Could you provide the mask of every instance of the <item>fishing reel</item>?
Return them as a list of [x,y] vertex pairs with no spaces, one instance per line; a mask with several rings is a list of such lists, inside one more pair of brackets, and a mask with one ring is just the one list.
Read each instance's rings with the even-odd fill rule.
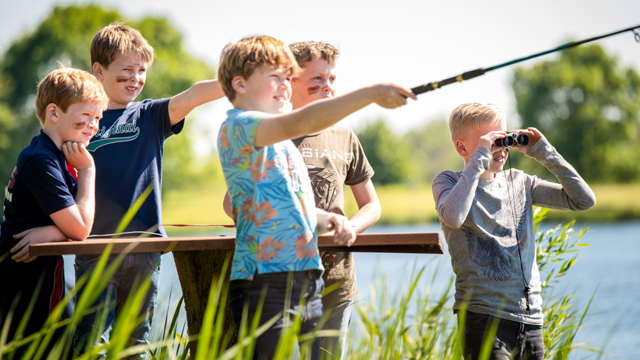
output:
[[516,146],[525,146],[529,143],[529,139],[527,135],[511,132],[507,132],[505,138],[496,139],[494,143],[495,146],[507,147]]

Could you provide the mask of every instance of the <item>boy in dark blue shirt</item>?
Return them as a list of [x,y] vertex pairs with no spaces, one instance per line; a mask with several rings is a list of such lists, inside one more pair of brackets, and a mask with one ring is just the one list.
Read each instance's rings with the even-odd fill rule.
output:
[[[103,28],[95,35],[90,48],[93,75],[102,83],[109,98],[108,110],[104,114],[100,129],[87,148],[92,152],[97,169],[96,188],[96,214],[91,235],[110,237],[115,232],[123,216],[149,185],[154,186],[152,191],[124,230],[127,236],[144,232],[154,233],[158,236],[166,236],[162,223],[161,188],[162,162],[164,141],[170,136],[183,130],[185,116],[197,106],[221,98],[224,94],[217,80],[200,81],[185,91],[170,98],[134,102],[146,83],[146,72],[153,62],[154,51],[138,30],[119,24],[113,24]],[[101,341],[106,341],[109,329],[118,313],[119,308],[135,290],[134,285],[144,279],[151,277],[151,284],[142,304],[139,322],[130,339],[132,345],[141,345],[146,343],[156,303],[158,282],[160,274],[160,252],[128,254],[98,299],[95,305],[108,303],[110,313],[103,330],[107,329]],[[100,310],[86,315],[78,326],[74,341],[75,352],[82,353],[90,341],[91,334],[99,330],[95,321],[100,315]],[[98,255],[77,255],[76,260],[76,278],[93,271]]]
[[39,330],[62,298],[64,274],[62,256],[38,258],[29,255],[29,246],[36,243],[67,239],[82,240],[88,236],[92,227],[95,207],[94,193],[95,177],[95,167],[92,157],[85,147],[98,130],[98,123],[108,103],[108,99],[101,84],[89,73],[74,69],[57,69],[39,83],[36,101],[37,115],[44,128],[19,155],[16,166],[5,191],[4,212],[0,234],[0,272],[3,276],[3,289],[0,295],[0,325],[11,320],[7,341],[13,340],[18,326],[28,308],[30,301],[36,298],[24,333],[16,335],[26,336]]

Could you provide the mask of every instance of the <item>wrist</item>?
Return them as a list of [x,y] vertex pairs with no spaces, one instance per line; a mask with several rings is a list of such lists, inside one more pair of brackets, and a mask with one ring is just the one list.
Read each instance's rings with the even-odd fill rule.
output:
[[76,171],[77,169],[79,176],[80,174],[93,175],[91,174],[95,175],[95,170],[96,172],[95,166],[93,162],[91,162],[91,164],[85,167],[80,168],[76,168]]

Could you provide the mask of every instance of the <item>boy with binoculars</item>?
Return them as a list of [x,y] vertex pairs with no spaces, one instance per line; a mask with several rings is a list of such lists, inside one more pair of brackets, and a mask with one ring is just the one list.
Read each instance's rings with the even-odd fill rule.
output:
[[[544,359],[544,345],[542,331],[543,320],[540,275],[536,262],[536,249],[533,216],[533,206],[579,211],[588,209],[595,205],[595,195],[578,173],[535,128],[507,132],[503,112],[494,104],[467,103],[457,107],[450,115],[449,126],[455,149],[465,162],[463,171],[443,171],[435,177],[432,187],[436,206],[456,277],[456,290],[453,311],[458,314],[459,326],[465,326],[464,360],[478,359],[484,341],[491,341],[491,359]],[[538,161],[557,177],[559,184],[549,182],[515,169],[502,170],[512,148]],[[490,330],[497,322],[497,331],[493,339],[485,339]]]

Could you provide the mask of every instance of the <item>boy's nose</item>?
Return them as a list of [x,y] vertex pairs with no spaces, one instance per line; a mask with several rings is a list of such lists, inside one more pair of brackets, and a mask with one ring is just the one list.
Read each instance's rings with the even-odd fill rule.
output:
[[334,92],[333,85],[329,82],[328,81],[323,84],[322,91],[326,93],[332,93]]
[[134,83],[138,83],[142,81],[143,77],[142,75],[138,73],[135,73],[131,76],[130,81],[131,79]]

